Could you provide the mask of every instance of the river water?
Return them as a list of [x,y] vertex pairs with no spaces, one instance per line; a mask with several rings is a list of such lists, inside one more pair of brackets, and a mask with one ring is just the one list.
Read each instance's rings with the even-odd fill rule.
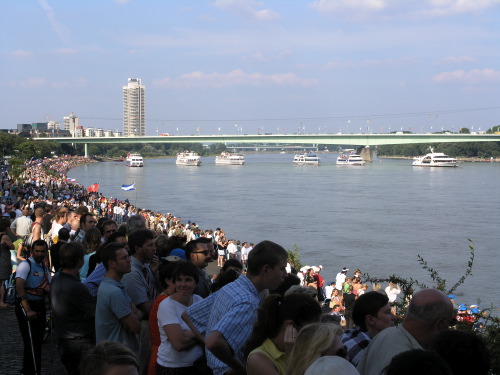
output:
[[[452,286],[463,273],[470,256],[468,238],[473,240],[475,251],[473,274],[456,292],[458,303],[473,304],[478,298],[486,305],[500,306],[500,294],[495,283],[500,269],[499,251],[500,245],[500,163],[465,163],[456,168],[420,168],[411,166],[411,160],[378,159],[363,166],[339,166],[335,164],[337,154],[320,154],[321,166],[300,166],[292,164],[293,154],[246,154],[245,166],[223,166],[214,164],[214,157],[204,157],[201,167],[176,166],[174,158],[145,160],[145,168],[128,168],[122,163],[110,162],[80,166],[67,173],[85,186],[98,182],[102,193],[106,196],[129,200],[138,206],[164,213],[168,212],[196,223],[202,228],[223,228],[228,237],[256,243],[265,239],[274,241],[291,250],[296,243],[303,264],[323,266],[322,274],[327,281],[333,280],[342,267],[358,268],[374,277],[385,277],[393,274],[414,278],[432,285],[431,280],[418,264],[418,253]],[[136,183],[137,191],[123,192],[120,185]]]

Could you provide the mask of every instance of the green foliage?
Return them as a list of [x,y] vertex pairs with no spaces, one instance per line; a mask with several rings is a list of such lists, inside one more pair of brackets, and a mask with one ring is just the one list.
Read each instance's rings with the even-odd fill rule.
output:
[[288,260],[291,265],[297,270],[301,270],[299,269],[302,268],[302,264],[300,260],[300,254],[298,248],[296,244],[294,244],[294,249],[293,251],[289,250],[287,250],[288,256]]
[[470,130],[467,128],[460,128],[459,132],[461,133],[459,134],[470,134]]
[[496,125],[498,126],[495,126],[491,128],[486,131],[487,134],[491,134],[493,133],[500,132],[500,125]]
[[500,156],[500,142],[470,142],[468,143],[446,143],[424,144],[413,144],[391,145],[382,145],[377,147],[377,154],[381,156],[398,156],[413,157],[423,155],[429,152],[429,147],[433,147],[438,152],[442,152],[454,157],[478,157],[483,158],[496,157]]
[[162,151],[159,150],[153,146],[149,144],[147,144],[141,148],[139,152],[142,156],[147,157],[155,157],[162,156],[164,155]]
[[491,358],[490,371],[491,374],[500,374],[500,319],[496,317],[490,315],[486,317],[485,327],[482,336],[488,349]]
[[427,271],[432,282],[429,284],[422,282],[416,279],[393,275],[388,278],[373,278],[366,274],[364,275],[367,282],[377,283],[390,282],[400,285],[403,296],[402,302],[396,302],[396,310],[398,314],[402,316],[406,311],[408,305],[404,302],[409,300],[413,293],[414,286],[422,288],[435,288],[442,291],[446,294],[451,294],[461,285],[465,282],[466,278],[472,274],[472,269],[474,262],[475,249],[472,240],[468,238],[469,246],[470,258],[464,273],[449,289],[447,286],[447,280],[442,278],[439,273],[439,271],[430,266],[427,262],[421,255],[417,255],[417,259],[422,268]]
[[11,170],[10,173],[14,176],[20,176],[23,171],[25,170],[24,163],[24,159],[18,158],[11,158],[9,161],[9,165],[11,166]]
[[213,144],[209,146],[209,150],[208,152],[213,155],[217,155],[228,150],[226,145],[222,143],[217,143],[219,144]]

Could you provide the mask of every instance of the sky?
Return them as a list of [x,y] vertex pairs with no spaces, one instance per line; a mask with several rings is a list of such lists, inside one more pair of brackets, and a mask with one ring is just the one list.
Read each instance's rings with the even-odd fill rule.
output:
[[80,118],[80,126],[123,130],[122,88],[129,78],[140,78],[146,89],[146,134],[165,133],[184,135],[190,134],[323,133],[384,132],[402,130],[421,132],[448,130],[457,131],[464,126],[477,132],[500,124],[500,0],[285,0],[265,1],[243,0],[94,0],[78,1],[56,0],[0,0],[0,78],[1,128],[16,128],[17,124],[54,120],[62,123],[63,117],[73,113]]

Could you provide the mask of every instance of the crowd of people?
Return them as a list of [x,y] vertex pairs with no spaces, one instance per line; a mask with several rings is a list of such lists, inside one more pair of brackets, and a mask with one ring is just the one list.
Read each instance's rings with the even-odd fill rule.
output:
[[[4,285],[14,270],[16,299],[13,306],[2,301],[1,308],[14,308],[24,345],[22,374],[41,374],[42,341],[48,307],[51,311],[61,361],[68,374],[248,374],[253,375],[378,374],[488,374],[489,355],[479,335],[450,329],[456,321],[455,300],[434,288],[416,291],[406,302],[409,310],[397,326],[394,305],[402,289],[391,283],[383,290],[380,285],[363,284],[359,268],[351,275],[345,266],[329,284],[321,275],[322,266],[304,267],[298,271],[283,247],[269,240],[255,244],[227,238],[222,229],[203,229],[169,213],[163,214],[135,207],[128,202],[105,197],[97,191],[90,191],[65,176],[71,167],[92,161],[81,157],[64,157],[55,159],[31,160],[26,163],[26,171],[18,178],[3,173],[0,230],[0,274],[2,298],[7,291]],[[208,263],[217,261],[220,271],[214,275],[207,274]]]

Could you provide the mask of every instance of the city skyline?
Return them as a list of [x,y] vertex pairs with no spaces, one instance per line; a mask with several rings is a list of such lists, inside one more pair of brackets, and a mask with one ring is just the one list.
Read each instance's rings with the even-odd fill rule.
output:
[[146,134],[167,133],[173,134],[292,133],[382,132],[403,130],[422,131],[458,130],[462,127],[486,130],[500,123],[500,107],[496,102],[500,94],[499,38],[500,28],[496,23],[500,10],[498,0],[437,0],[396,2],[385,0],[367,0],[352,2],[342,0],[278,1],[228,0],[204,1],[159,1],[115,0],[78,3],[55,0],[7,2],[0,17],[0,32],[8,36],[0,48],[3,68],[0,72],[4,86],[0,98],[3,105],[2,128],[15,128],[16,124],[59,121],[72,112],[84,127],[119,130],[123,128],[123,96],[119,94],[127,77],[139,77],[148,90]]

